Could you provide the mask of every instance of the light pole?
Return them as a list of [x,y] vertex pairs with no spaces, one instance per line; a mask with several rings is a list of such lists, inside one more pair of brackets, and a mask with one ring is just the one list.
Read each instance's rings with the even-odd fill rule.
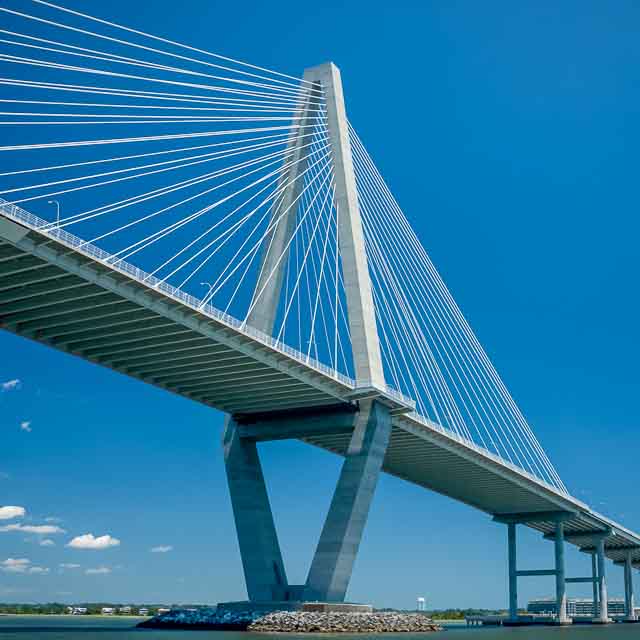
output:
[[215,286],[208,282],[200,282],[201,286],[204,286],[208,288],[208,292],[207,293],[203,299],[201,304],[200,307],[204,306],[208,300],[212,290]]
[[57,212],[56,217],[56,226],[59,227],[60,221],[60,205],[59,201],[55,200],[50,200],[49,199],[48,204],[55,204]]

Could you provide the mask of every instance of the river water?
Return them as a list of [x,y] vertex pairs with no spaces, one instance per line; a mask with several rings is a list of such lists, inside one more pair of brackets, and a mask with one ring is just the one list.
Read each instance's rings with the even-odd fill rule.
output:
[[[335,640],[341,636],[320,635],[268,634],[252,634],[243,632],[173,631],[135,629],[136,618],[75,617],[65,616],[0,616],[0,640],[259,640],[274,640],[278,638],[294,640],[308,639]],[[384,640],[440,640],[445,637],[451,640],[505,640],[509,637],[515,640],[537,640],[541,639],[558,640],[640,640],[640,625],[613,624],[606,627],[580,626],[559,628],[551,627],[507,628],[468,628],[459,625],[448,627],[445,631],[428,634],[384,634]],[[348,637],[363,640],[376,637],[363,634]]]

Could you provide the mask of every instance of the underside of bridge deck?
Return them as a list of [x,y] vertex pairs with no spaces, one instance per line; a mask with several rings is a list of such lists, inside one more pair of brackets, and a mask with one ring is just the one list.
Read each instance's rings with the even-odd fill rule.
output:
[[[588,506],[470,442],[413,413],[407,407],[379,389],[358,389],[354,381],[333,376],[300,355],[278,344],[214,310],[199,308],[197,300],[177,297],[147,283],[139,274],[126,272],[101,256],[91,255],[90,251],[0,215],[0,325],[9,331],[236,416],[245,416],[238,423],[245,439],[257,441],[278,438],[296,438],[342,456],[347,456],[354,430],[342,419],[329,425],[324,418],[296,418],[297,426],[257,420],[260,416],[307,407],[311,413],[334,410],[336,406],[354,412],[361,403],[375,398],[390,410],[392,427],[382,463],[382,471],[451,497],[493,515],[527,512],[547,513],[561,511],[572,514],[564,524],[565,540],[587,550],[595,545],[588,532],[609,531],[604,541],[604,555],[615,561],[640,566],[640,536],[590,510]],[[524,523],[544,534],[555,535],[555,520],[538,517]]]

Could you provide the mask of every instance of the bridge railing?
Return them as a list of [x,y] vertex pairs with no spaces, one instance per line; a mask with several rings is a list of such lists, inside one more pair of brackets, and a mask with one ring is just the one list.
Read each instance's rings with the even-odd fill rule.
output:
[[165,295],[233,329],[250,337],[351,388],[356,388],[361,385],[351,378],[315,359],[307,356],[286,344],[207,303],[203,305],[201,300],[161,280],[139,268],[110,254],[102,249],[31,213],[12,203],[0,198],[0,209],[5,215],[38,232],[58,241],[75,250],[153,289],[160,291]]
[[[361,388],[372,388],[372,383],[368,381],[357,381],[300,352],[283,342],[276,339],[209,304],[203,305],[201,300],[161,280],[139,268],[70,233],[14,204],[0,198],[0,210],[4,215],[41,234],[53,239],[139,282],[223,324],[325,375],[354,390]],[[378,390],[400,404],[414,409],[405,416],[424,428],[442,433],[481,454],[509,467],[542,485],[552,487],[535,476],[498,456],[486,449],[416,412],[415,401],[394,388],[388,386]]]

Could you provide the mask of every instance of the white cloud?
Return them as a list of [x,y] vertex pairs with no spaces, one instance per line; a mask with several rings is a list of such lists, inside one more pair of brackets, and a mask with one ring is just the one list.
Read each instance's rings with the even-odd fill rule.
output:
[[65,533],[65,530],[55,525],[34,525],[8,524],[0,527],[0,532],[5,532],[18,531],[40,535],[50,535],[54,534]]
[[40,546],[47,547],[55,546],[55,542],[53,540],[49,539],[44,539],[39,542],[39,544]]
[[39,575],[48,574],[50,570],[48,568],[37,566],[33,566],[28,569],[28,573],[31,574],[37,574]]
[[87,549],[100,550],[120,545],[120,540],[109,535],[105,535],[97,537],[90,533],[73,538],[67,545],[67,546],[78,549]]
[[18,379],[14,379],[1,383],[0,384],[0,388],[1,392],[6,392],[19,389],[21,386],[21,381]]
[[25,432],[30,433],[32,432],[31,423],[31,421],[24,421],[20,423],[20,429]]
[[28,559],[24,558],[16,559],[12,558],[8,558],[0,563],[0,569],[5,572],[12,573],[25,573],[29,567],[32,562]]
[[90,568],[85,571],[86,576],[87,575],[96,575],[107,574],[111,573],[111,569],[107,567],[100,567],[98,568]]
[[26,512],[25,508],[20,506],[2,506],[0,509],[0,520],[4,520],[11,519],[24,516]]
[[76,569],[81,567],[81,565],[80,564],[70,563],[60,563],[60,567],[64,569]]
[[169,552],[173,550],[173,546],[171,545],[160,545],[152,548],[149,550],[153,553],[165,553]]

